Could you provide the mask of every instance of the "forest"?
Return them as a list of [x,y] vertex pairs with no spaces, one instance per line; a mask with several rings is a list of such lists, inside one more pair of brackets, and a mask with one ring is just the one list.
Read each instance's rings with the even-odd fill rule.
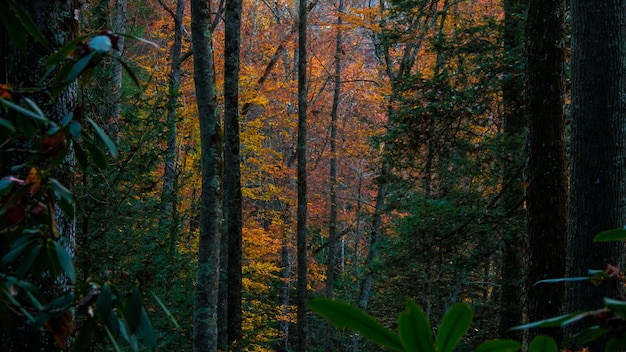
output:
[[587,1],[513,0],[1,0],[0,15],[0,350],[5,351],[408,351],[617,351],[626,349],[626,281],[624,274],[626,215],[626,0]]

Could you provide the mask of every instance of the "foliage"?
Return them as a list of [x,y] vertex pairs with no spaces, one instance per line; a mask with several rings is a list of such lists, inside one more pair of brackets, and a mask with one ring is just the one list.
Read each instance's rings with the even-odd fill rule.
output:
[[[405,311],[398,317],[398,334],[392,332],[373,318],[357,308],[344,302],[320,298],[309,301],[309,307],[339,328],[347,328],[379,345],[398,351],[415,352],[419,351],[432,352],[438,351],[447,352],[453,351],[469,328],[471,324],[473,311],[469,305],[462,303],[457,303],[446,312],[434,335],[430,322],[421,307],[411,301],[407,301]],[[521,344],[513,340],[493,340],[482,343],[475,351],[484,352],[489,351],[512,352],[521,350]],[[554,352],[559,351],[553,338],[539,335],[531,342],[529,351]]]
[[[77,269],[72,261],[73,234],[60,231],[59,218],[75,219],[75,200],[71,190],[54,177],[60,168],[70,167],[69,161],[74,155],[84,171],[93,164],[103,169],[108,167],[107,152],[115,159],[118,155],[117,147],[97,123],[84,115],[80,106],[64,117],[47,116],[28,95],[43,91],[55,97],[79,78],[89,81],[92,70],[116,47],[117,35],[108,31],[77,38],[45,60],[51,78],[44,88],[1,86],[2,114],[0,118],[1,154],[14,156],[2,158],[9,173],[0,182],[2,208],[0,214],[0,230],[3,236],[3,246],[7,249],[0,262],[0,315],[8,324],[14,315],[25,317],[35,329],[45,329],[52,334],[58,345],[63,349],[69,336],[73,336],[73,351],[86,351],[96,342],[109,341],[115,350],[121,350],[117,340],[123,340],[132,350],[138,351],[140,339],[147,348],[154,349],[157,343],[156,336],[146,312],[141,294],[137,286],[126,293],[110,282],[92,278],[77,280]],[[42,37],[21,7],[10,1],[9,6],[16,12],[23,28],[36,38]],[[21,32],[22,28],[2,18],[8,33]],[[23,47],[20,35],[9,35],[19,49]],[[44,282],[51,283],[58,288],[53,292],[43,291]],[[128,69],[128,75],[136,81],[134,74]]]

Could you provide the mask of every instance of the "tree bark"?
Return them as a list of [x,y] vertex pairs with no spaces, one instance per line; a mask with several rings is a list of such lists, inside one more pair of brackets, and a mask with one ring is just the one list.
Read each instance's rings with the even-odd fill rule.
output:
[[[625,58],[626,21],[626,2],[622,0],[613,0],[594,3],[580,0],[571,0],[572,38],[571,60],[572,74],[570,183],[567,276],[585,276],[590,269],[603,270],[608,264],[623,267],[624,257],[624,244],[620,242],[595,243],[591,240],[599,232],[610,229],[623,227],[626,223],[626,174],[624,168],[626,113],[626,64]],[[606,284],[596,287],[588,283],[572,284],[567,286],[567,312],[602,308],[602,297],[614,298],[619,292],[618,285]],[[600,350],[602,342],[596,342],[589,347],[591,351]]]
[[[567,228],[567,181],[566,176],[564,96],[564,34],[563,27],[564,5],[562,0],[530,0],[528,6],[528,15],[526,31],[526,39],[527,109],[529,128],[526,202],[527,206],[527,223],[529,240],[528,297],[529,302],[528,319],[534,321],[560,315],[563,302],[564,288],[562,284],[534,285],[537,281],[548,278],[559,278],[565,276],[565,248]],[[554,336],[559,341],[561,334],[559,329],[548,329],[540,332]],[[530,330],[531,336],[539,332]]]
[[[49,82],[40,82],[46,71],[44,60],[77,36],[79,22],[76,17],[81,5],[75,0],[33,0],[33,1],[18,1],[28,13],[39,30],[48,41],[48,45],[41,44],[30,38],[26,51],[19,51],[11,43],[5,32],[4,27],[0,25],[0,84],[6,84],[14,88],[39,88]],[[58,350],[58,347],[50,334],[40,330],[33,330],[24,317],[16,317],[8,325],[6,321],[0,321],[0,343],[3,351],[40,351]],[[64,117],[73,111],[76,99],[76,85],[72,84],[53,100],[44,94],[29,95],[48,118],[59,124]],[[72,256],[75,252],[76,218],[68,218],[56,206],[56,221],[62,244]],[[66,159],[60,167],[50,171],[52,175],[67,187],[70,191],[74,191],[73,155],[71,149]],[[34,278],[34,282],[39,282],[41,292],[48,298],[57,293],[65,283],[55,280]],[[1,158],[0,165],[3,177],[12,174],[9,167],[23,162],[23,155],[13,154]],[[0,249],[4,249],[3,242],[0,238]]]
[[219,199],[220,181],[220,164],[222,139],[221,131],[216,114],[217,108],[215,88],[215,75],[212,42],[210,2],[203,0],[191,0],[191,18],[192,42],[194,53],[194,76],[200,131],[202,154],[201,158],[202,184],[199,249],[198,256],[198,270],[196,283],[195,298],[193,340],[193,352],[215,352],[217,348],[217,304],[219,280],[220,238],[220,226],[221,212]]
[[520,332],[508,330],[512,327],[522,323],[523,311],[522,299],[524,274],[524,263],[522,254],[525,247],[526,236],[516,224],[523,222],[523,209],[521,209],[521,201],[524,196],[524,184],[520,170],[523,151],[522,136],[526,125],[526,121],[523,110],[523,70],[520,63],[523,59],[522,54],[524,43],[524,24],[523,17],[525,10],[525,0],[504,0],[505,21],[504,32],[504,53],[509,71],[507,76],[502,85],[504,113],[503,131],[507,148],[503,157],[503,183],[506,187],[502,197],[502,205],[506,214],[512,214],[509,222],[505,225],[502,258],[502,286],[500,306],[500,336],[521,340],[522,336]]
[[239,75],[240,57],[242,0],[228,0],[225,7],[224,90],[224,132],[225,136],[224,163],[224,212],[226,223],[226,234],[228,241],[228,271],[227,288],[228,293],[227,302],[227,341],[233,351],[240,350],[236,343],[242,336],[242,196],[240,176],[240,138],[239,115]]
[[307,267],[307,152],[307,74],[307,0],[298,0],[299,9],[298,36],[298,108],[297,165],[297,228],[296,232],[297,260],[297,329],[298,351],[302,352],[307,351]]

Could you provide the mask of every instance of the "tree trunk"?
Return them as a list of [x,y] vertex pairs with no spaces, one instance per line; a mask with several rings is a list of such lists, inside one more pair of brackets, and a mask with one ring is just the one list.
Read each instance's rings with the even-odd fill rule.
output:
[[[48,45],[37,43],[30,37],[26,51],[18,51],[6,36],[3,26],[0,26],[0,84],[6,84],[14,88],[39,88],[46,69],[43,64],[46,58],[76,37],[79,23],[75,16],[81,5],[75,0],[34,0],[32,1],[18,1],[28,13],[37,27],[48,41]],[[50,334],[40,330],[33,330],[22,316],[11,320],[11,325],[5,325],[6,321],[0,321],[0,343],[3,351],[44,351],[58,350],[58,347]],[[59,124],[64,117],[73,111],[76,98],[76,85],[72,84],[53,101],[46,94],[28,95],[35,101],[46,117]],[[56,222],[63,246],[73,255],[75,246],[76,224],[75,218],[68,218],[56,207]],[[60,167],[52,171],[52,175],[73,192],[75,179],[73,171],[73,157],[71,149],[68,156]],[[47,296],[56,294],[64,283],[59,281],[33,278],[40,283],[40,291]],[[0,167],[3,177],[9,175],[10,166],[23,163],[22,155],[12,154],[0,159]],[[4,247],[0,238],[0,250]],[[50,82],[43,82],[44,85]]]
[[[590,269],[603,270],[608,264],[623,267],[625,245],[621,242],[595,243],[591,240],[598,232],[615,228],[624,228],[626,212],[626,174],[624,168],[624,158],[626,118],[625,54],[626,22],[626,2],[622,0],[595,2],[572,0],[572,41],[571,60],[572,74],[570,184],[567,276],[585,276]],[[614,298],[619,292],[618,285],[604,284],[599,287],[586,283],[572,284],[567,287],[567,312],[586,310],[602,307],[602,297]],[[590,345],[590,351],[601,350],[601,341]]]
[[[365,265],[365,275],[360,284],[360,289],[358,299],[358,307],[363,310],[366,310],[368,305],[374,277],[373,268],[377,254],[377,247],[381,237],[382,231],[382,219],[384,208],[386,194],[388,186],[387,178],[390,172],[390,168],[387,163],[383,161],[383,165],[381,171],[378,182],[378,187],[369,244]],[[358,351],[359,335],[354,335],[351,342],[350,351],[354,352]]]
[[201,158],[202,184],[200,223],[200,233],[198,259],[198,270],[196,283],[194,316],[193,347],[193,352],[215,352],[217,348],[217,304],[219,280],[220,228],[221,211],[219,199],[220,181],[221,131],[216,114],[217,108],[215,88],[215,76],[212,43],[212,34],[210,26],[211,16],[210,2],[203,0],[191,0],[191,16],[192,42],[194,53],[194,76],[200,131],[202,154]]
[[[533,321],[560,315],[563,302],[564,288],[562,284],[532,285],[537,281],[548,278],[560,278],[565,276],[565,248],[567,228],[567,193],[565,143],[564,136],[565,126],[564,109],[564,36],[563,27],[564,5],[562,0],[529,0],[526,39],[527,109],[529,129],[526,202],[527,201],[527,221],[529,241],[528,296],[529,303],[528,318]],[[560,328],[540,331],[560,339]],[[529,331],[532,336],[538,331]]]
[[236,343],[242,336],[242,197],[240,175],[240,138],[239,115],[239,68],[240,64],[241,24],[242,0],[228,0],[225,7],[224,92],[224,128],[225,138],[224,161],[224,209],[226,224],[226,235],[228,239],[228,281],[227,288],[228,292],[227,305],[227,341],[233,351],[239,350]]
[[504,35],[504,53],[509,69],[508,74],[502,85],[504,112],[504,121],[503,126],[505,142],[508,147],[503,158],[503,182],[505,189],[502,197],[504,212],[512,215],[504,231],[504,235],[502,259],[502,286],[500,306],[500,336],[521,340],[521,333],[508,329],[522,323],[523,311],[522,297],[523,287],[524,264],[522,254],[525,247],[525,237],[517,223],[523,223],[523,210],[521,206],[524,195],[524,184],[520,170],[523,150],[522,139],[522,134],[526,125],[523,109],[523,72],[520,68],[520,63],[522,59],[524,23],[522,19],[525,11],[524,0],[504,0],[505,20]]
[[[338,5],[337,30],[335,46],[335,69],[333,99],[331,110],[330,139],[330,168],[329,183],[330,203],[329,226],[327,270],[326,271],[325,293],[328,298],[333,298],[333,287],[335,283],[335,277],[337,250],[337,131],[339,100],[341,89],[341,66],[342,44],[342,15],[344,3],[343,0],[339,0]],[[330,324],[326,324],[326,336],[325,345],[326,351],[332,351],[332,332],[334,329]]]
[[297,232],[296,236],[297,248],[297,329],[298,351],[302,352],[307,351],[307,259],[307,144],[307,64],[307,0],[299,0],[298,45],[298,113],[297,160]]

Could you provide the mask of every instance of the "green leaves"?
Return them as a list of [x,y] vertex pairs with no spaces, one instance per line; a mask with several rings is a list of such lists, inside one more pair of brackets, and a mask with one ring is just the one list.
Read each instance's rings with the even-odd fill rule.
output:
[[308,302],[309,307],[334,325],[339,328],[348,328],[359,333],[364,337],[375,343],[389,348],[396,351],[404,351],[400,338],[395,334],[383,326],[370,316],[361,310],[344,302],[331,300],[323,298],[318,298]]
[[[358,333],[373,342],[396,351],[415,352],[453,352],[470,327],[474,310],[469,305],[462,303],[457,303],[445,313],[441,324],[437,330],[436,341],[433,340],[433,333],[430,323],[422,309],[415,302],[407,301],[406,310],[399,316],[398,323],[399,335],[395,334],[380,324],[376,320],[359,309],[344,302],[331,300],[323,298],[319,298],[309,301],[309,307],[337,327],[342,328],[348,328]],[[521,344],[511,340],[493,340],[485,343],[478,348],[478,352],[513,352],[520,350]]]
[[626,228],[620,228],[616,229],[613,229],[606,231],[601,232],[596,235],[593,240],[595,242],[605,242],[618,241],[625,240],[626,238]]

